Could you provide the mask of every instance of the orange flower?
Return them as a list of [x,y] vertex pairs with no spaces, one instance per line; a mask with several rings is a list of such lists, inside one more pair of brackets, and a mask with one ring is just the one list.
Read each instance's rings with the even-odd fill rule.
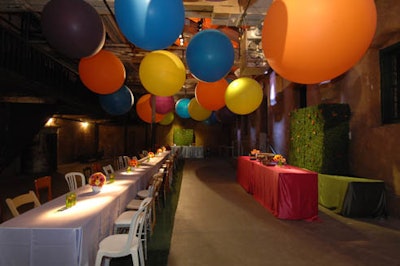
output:
[[274,154],[273,161],[278,163],[280,164],[282,164],[286,163],[286,159],[280,154],[276,154],[275,156]]
[[131,159],[129,162],[129,166],[136,167],[138,164],[138,160],[136,159]]
[[148,156],[151,158],[153,158],[155,156],[153,152],[148,152]]
[[99,172],[97,172],[93,174],[89,177],[89,185],[94,186],[102,187],[105,183],[106,181],[106,177],[103,173]]

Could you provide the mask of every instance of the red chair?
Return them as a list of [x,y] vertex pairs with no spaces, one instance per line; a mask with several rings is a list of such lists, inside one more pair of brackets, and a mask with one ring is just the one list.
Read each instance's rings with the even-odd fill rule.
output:
[[53,200],[52,199],[52,193],[51,176],[46,176],[38,178],[34,181],[34,182],[36,193],[36,195],[39,200],[41,199],[40,195],[40,191],[45,190],[47,191],[47,201]]

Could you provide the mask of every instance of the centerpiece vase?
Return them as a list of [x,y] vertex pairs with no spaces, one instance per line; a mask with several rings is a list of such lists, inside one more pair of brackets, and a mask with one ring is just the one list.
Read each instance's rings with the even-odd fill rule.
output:
[[98,186],[92,186],[92,190],[95,194],[96,193],[100,192],[102,187]]

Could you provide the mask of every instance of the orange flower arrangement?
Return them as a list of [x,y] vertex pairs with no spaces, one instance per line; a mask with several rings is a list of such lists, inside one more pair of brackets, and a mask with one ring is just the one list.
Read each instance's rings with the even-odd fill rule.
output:
[[98,187],[102,187],[105,183],[106,181],[106,177],[103,173],[99,172],[97,172],[93,174],[89,177],[89,185]]
[[158,148],[156,153],[158,154],[163,152],[164,151],[160,148]]
[[134,167],[138,166],[138,160],[136,159],[131,159],[129,162],[129,166]]
[[272,160],[277,163],[277,165],[281,166],[286,163],[286,159],[280,154],[276,154],[276,156],[275,154]]
[[254,149],[252,150],[251,150],[250,154],[253,155],[255,155],[260,153],[260,150]]
[[153,158],[155,156],[153,152],[148,152],[148,154],[149,158]]

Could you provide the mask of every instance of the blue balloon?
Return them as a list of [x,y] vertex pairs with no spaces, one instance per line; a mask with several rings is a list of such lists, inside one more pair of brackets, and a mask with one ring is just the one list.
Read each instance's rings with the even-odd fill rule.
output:
[[204,120],[204,123],[208,125],[213,125],[217,123],[218,121],[216,116],[216,112],[214,111],[213,111],[208,119]]
[[234,63],[234,49],[232,44],[228,37],[223,33],[217,30],[211,29],[207,29],[199,32],[192,38],[188,45],[186,53],[186,59],[188,67],[192,74],[194,76],[201,81],[208,82],[214,82],[219,80],[228,74]]
[[175,105],[175,111],[179,117],[184,118],[190,118],[190,115],[188,110],[188,106],[190,102],[190,99],[186,98],[181,98],[183,99],[178,100]]
[[182,0],[115,0],[114,4],[116,20],[121,32],[125,35],[127,39],[135,45],[145,50],[162,50],[172,45],[182,32],[184,27],[185,19],[185,12],[183,2]]
[[108,114],[115,115],[121,115],[126,113],[130,110],[133,105],[134,101],[134,97],[131,91],[128,87],[124,85],[120,89],[115,92],[110,94],[100,95],[99,96],[99,101],[101,106]]

